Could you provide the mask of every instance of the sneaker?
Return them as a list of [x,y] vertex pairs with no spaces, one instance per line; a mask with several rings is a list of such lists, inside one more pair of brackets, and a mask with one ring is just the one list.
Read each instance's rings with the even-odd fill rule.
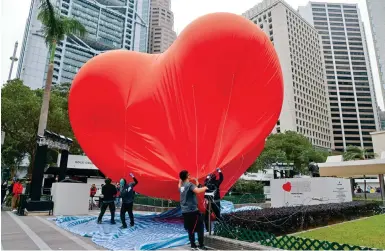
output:
[[198,246],[200,247],[196,250],[208,250],[208,248],[204,246]]
[[115,221],[111,221],[111,224],[114,225],[117,223]]
[[198,247],[196,245],[192,245],[191,248],[191,250],[198,250]]
[[130,226],[133,227],[134,225],[133,221],[132,223],[131,221]]
[[120,229],[126,229],[128,227],[126,226],[121,226]]
[[97,224],[102,224],[102,222],[103,221],[99,220],[98,219]]

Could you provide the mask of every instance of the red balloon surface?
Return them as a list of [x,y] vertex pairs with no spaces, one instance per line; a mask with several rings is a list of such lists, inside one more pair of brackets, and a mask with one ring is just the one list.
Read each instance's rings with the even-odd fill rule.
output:
[[252,22],[240,16],[226,13],[216,13],[204,16],[191,23],[180,35],[171,47],[163,54],[152,55],[123,50],[106,52],[89,60],[80,70],[73,81],[69,98],[69,110],[70,120],[76,137],[82,148],[95,165],[107,176],[117,181],[133,172],[139,181],[136,191],[141,194],[161,198],[180,200],[177,187],[180,171],[185,169],[201,181],[218,167],[222,168],[225,178],[221,190],[226,192],[253,162],[263,149],[265,139],[270,133],[279,118],[283,100],[283,82],[281,69],[275,49],[267,36]]

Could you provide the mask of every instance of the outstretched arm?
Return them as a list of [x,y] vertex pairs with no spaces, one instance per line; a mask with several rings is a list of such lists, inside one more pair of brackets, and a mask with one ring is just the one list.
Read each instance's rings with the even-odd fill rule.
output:
[[134,177],[133,176],[134,184],[133,186],[136,186],[138,184],[138,180]]
[[196,194],[198,194],[206,192],[206,191],[208,188],[207,187],[203,187],[199,188],[197,187],[192,191]]
[[222,172],[220,168],[217,168],[217,171],[219,174],[218,186],[220,186],[223,181],[224,177]]
[[133,173],[130,173],[130,176],[133,178],[134,182],[133,187],[137,185],[138,183],[138,181],[135,177]]

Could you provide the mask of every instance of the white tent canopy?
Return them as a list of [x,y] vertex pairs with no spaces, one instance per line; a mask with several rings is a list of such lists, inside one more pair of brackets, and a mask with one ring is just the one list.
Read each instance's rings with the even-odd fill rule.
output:
[[327,162],[319,164],[320,170],[320,175],[323,176],[352,177],[357,177],[357,176],[361,177],[365,175],[372,175],[385,174],[385,159],[372,159],[368,160],[364,160],[333,162]]
[[385,204],[384,178],[385,170],[385,152],[381,152],[379,159],[362,160],[348,161],[343,161],[342,158],[336,158],[336,156],[330,156],[325,163],[319,163],[320,171],[320,176],[324,176],[343,177],[352,178],[365,176],[370,175],[378,175],[380,184],[381,193],[381,197]]

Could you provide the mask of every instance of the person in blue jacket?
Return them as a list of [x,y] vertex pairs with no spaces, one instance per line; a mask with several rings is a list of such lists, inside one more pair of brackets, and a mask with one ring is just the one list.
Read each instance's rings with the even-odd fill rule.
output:
[[127,225],[125,219],[125,214],[127,211],[130,219],[130,226],[134,226],[134,217],[133,212],[134,194],[135,196],[134,188],[138,183],[138,181],[131,172],[130,176],[134,179],[132,180],[135,182],[127,183],[126,179],[122,178],[120,181],[120,194],[122,201],[120,216],[122,224],[121,228],[127,228]]

